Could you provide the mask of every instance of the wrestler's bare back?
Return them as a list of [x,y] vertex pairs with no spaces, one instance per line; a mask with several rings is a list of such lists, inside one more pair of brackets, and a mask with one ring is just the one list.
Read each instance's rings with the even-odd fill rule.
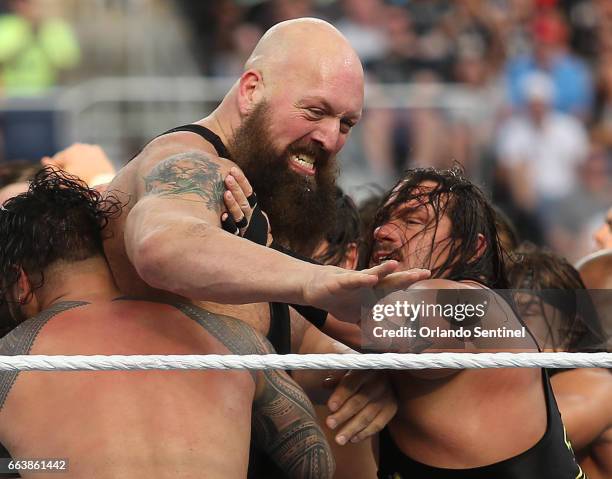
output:
[[[90,478],[155,478],[245,477],[248,463],[252,405],[255,389],[254,377],[247,371],[103,371],[99,372],[23,372],[19,374],[0,413],[0,440],[11,452],[14,458],[69,458],[69,477]],[[31,350],[31,354],[103,355],[120,354],[230,354],[218,338],[172,306],[139,301],[117,300],[112,302],[88,304],[60,313],[43,326]],[[39,471],[34,477],[45,477]]]

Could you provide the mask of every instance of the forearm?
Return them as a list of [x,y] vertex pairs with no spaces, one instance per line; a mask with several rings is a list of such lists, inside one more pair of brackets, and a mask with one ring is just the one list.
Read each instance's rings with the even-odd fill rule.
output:
[[126,229],[126,248],[129,258],[143,280],[155,288],[167,290],[180,295],[194,299],[237,304],[271,301],[304,304],[303,285],[306,280],[319,266],[309,264],[227,233],[198,219],[186,218],[168,220],[155,227],[145,221],[137,222]]

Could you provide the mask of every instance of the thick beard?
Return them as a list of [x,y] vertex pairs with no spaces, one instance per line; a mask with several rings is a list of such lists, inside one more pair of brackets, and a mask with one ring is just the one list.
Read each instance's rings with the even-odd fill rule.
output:
[[[234,161],[241,167],[257,195],[259,205],[269,218],[274,239],[290,249],[309,256],[335,222],[336,205],[335,198],[336,193],[335,184],[337,172],[335,159],[331,157],[315,143],[294,142],[280,155],[273,145],[270,135],[270,117],[268,104],[261,102],[243,122],[236,132],[228,148]],[[314,177],[303,176],[290,169],[289,156],[296,153],[305,153],[315,157],[316,173]]]

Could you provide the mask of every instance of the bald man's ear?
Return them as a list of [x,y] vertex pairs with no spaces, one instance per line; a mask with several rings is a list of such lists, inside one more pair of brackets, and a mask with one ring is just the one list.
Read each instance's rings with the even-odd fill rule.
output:
[[248,115],[259,102],[263,99],[264,89],[264,85],[262,73],[258,70],[254,69],[248,69],[241,75],[239,82],[239,88],[238,103],[240,114],[244,116]]

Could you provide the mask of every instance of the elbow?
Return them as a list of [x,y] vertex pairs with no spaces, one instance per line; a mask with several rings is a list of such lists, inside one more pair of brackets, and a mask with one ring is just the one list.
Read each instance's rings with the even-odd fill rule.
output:
[[131,249],[128,249],[128,255],[133,266],[141,279],[153,288],[167,290],[173,292],[172,283],[169,279],[172,275],[173,264],[177,258],[170,238],[166,238],[163,232],[158,232],[146,236],[137,241]]

